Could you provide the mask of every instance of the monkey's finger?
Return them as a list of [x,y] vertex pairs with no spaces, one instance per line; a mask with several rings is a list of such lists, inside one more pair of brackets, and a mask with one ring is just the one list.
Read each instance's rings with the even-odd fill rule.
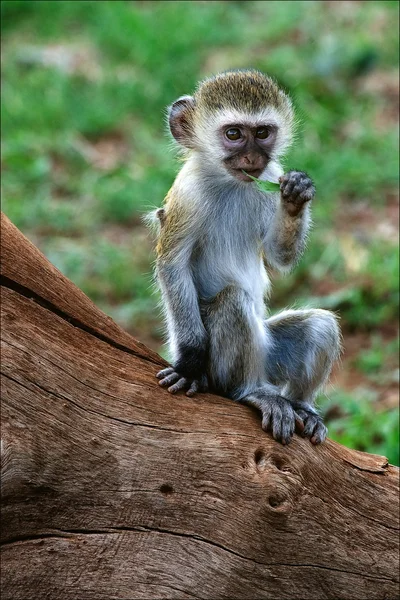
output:
[[156,375],[157,379],[161,379],[170,374],[175,371],[174,370],[174,369],[170,367],[159,371]]
[[294,433],[296,428],[296,422],[294,414],[293,413],[293,417],[290,420],[290,425],[289,430],[290,436],[293,436]]
[[294,186],[291,193],[291,197],[298,199],[298,198],[304,202],[306,201],[305,197],[303,195],[304,191],[305,193],[304,187],[301,182]]
[[294,418],[286,419],[288,418],[283,418],[281,422],[281,438],[280,440],[283,445],[285,445],[289,444],[293,436],[295,427],[295,423]]
[[272,434],[274,439],[284,444],[287,442],[284,440],[283,429],[283,424],[282,417],[275,417],[277,416],[273,417],[271,425],[272,425]]
[[305,188],[303,187],[301,190],[299,194],[300,198],[305,202],[310,201],[313,197],[315,193],[315,189],[313,185],[310,186]]
[[284,445],[289,444],[292,436],[291,429],[294,424],[294,420],[292,415],[288,415],[283,412],[278,412],[273,416],[272,425],[272,434],[275,440],[279,441]]
[[180,375],[178,373],[174,372],[172,373],[160,381],[159,384],[160,386],[165,387],[170,385],[174,383],[179,379],[180,379]]
[[310,439],[311,443],[315,445],[317,445],[325,441],[327,434],[328,431],[326,426],[325,426],[321,420],[319,420]]
[[302,433],[303,437],[306,437],[311,438],[318,423],[318,417],[315,415],[309,414],[307,420],[306,418],[304,429]]
[[297,183],[295,179],[288,179],[290,180],[281,184],[281,190],[282,196],[286,198],[292,196],[293,190]]
[[186,378],[183,377],[179,379],[175,384],[168,388],[168,392],[172,394],[176,393],[178,391],[187,387],[188,381]]
[[295,409],[295,414],[304,422],[306,421],[309,415],[306,411],[297,404],[296,403],[294,407]]
[[282,419],[282,436],[285,437],[289,437],[289,442],[295,431],[296,423],[295,417],[295,413],[291,406],[290,414],[284,413]]
[[304,428],[304,423],[302,419],[297,412],[294,413],[295,419],[295,427],[296,431],[300,433],[303,432]]
[[267,432],[271,429],[271,424],[272,414],[270,409],[269,408],[265,408],[263,409],[262,410],[262,429]]
[[294,171],[288,171],[279,177],[279,182],[285,184],[294,177]]
[[193,397],[199,390],[199,384],[197,380],[193,381],[190,387],[186,393],[186,396],[191,397]]

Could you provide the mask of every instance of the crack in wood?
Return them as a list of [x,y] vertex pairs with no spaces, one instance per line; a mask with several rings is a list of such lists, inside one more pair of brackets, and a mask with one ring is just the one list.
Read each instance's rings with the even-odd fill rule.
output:
[[93,328],[83,323],[83,322],[60,309],[54,304],[30,289],[18,283],[4,275],[0,275],[0,285],[12,290],[28,299],[32,300],[47,310],[55,314],[73,326],[78,328],[119,350],[157,365],[162,365],[162,358],[159,363],[146,355],[127,347],[117,342],[111,338],[97,331]]
[[[168,583],[164,583],[162,587],[176,591],[181,592],[179,593],[184,594],[190,598],[194,598],[196,600],[201,600],[200,596],[192,594],[185,589],[174,586]],[[155,587],[157,592],[159,592],[160,586],[157,584],[150,583],[150,582],[145,580],[141,581],[136,579],[135,584],[138,585],[140,584],[150,588]],[[114,600],[126,600],[126,598],[119,598],[112,599]]]
[[388,469],[389,465],[389,464],[386,458],[386,462],[382,463],[381,467],[380,469],[376,469],[365,467],[358,465],[353,462],[346,459],[343,459],[345,463],[349,465],[353,468],[362,472],[368,472],[380,475],[385,475],[385,471],[382,469]]
[[[26,378],[26,381],[48,394],[65,401],[69,402],[81,410],[87,412],[128,425],[152,429],[174,433],[181,434],[200,435],[214,433],[205,429],[195,431],[191,430],[180,429],[165,427],[132,421],[130,421],[109,415],[103,413],[84,406],[68,397],[46,388],[34,381]],[[255,437],[249,435],[236,432],[222,432],[218,435],[230,437],[237,437],[251,439]],[[10,376],[1,369],[0,374],[29,391],[32,391],[24,383]],[[8,342],[3,343],[19,350],[21,349]],[[103,392],[91,386],[87,387],[102,394]],[[104,394],[118,400],[118,397],[108,394]],[[126,403],[130,406],[138,408],[135,404]],[[75,380],[86,385],[78,379],[74,377]],[[55,366],[58,367],[55,363],[49,362]],[[42,356],[43,360],[48,360],[48,359]]]
[[[193,434],[193,431],[175,429],[163,427],[131,421],[108,415],[81,405],[70,398],[54,391],[49,390],[36,382],[28,379],[25,380],[47,394],[51,395],[61,400],[69,402],[81,410],[87,412],[127,425],[147,428],[170,432],[173,433]],[[12,381],[18,385],[29,391],[33,391],[29,387],[2,371],[1,370],[1,375]],[[200,431],[195,433],[203,434],[208,432],[207,431]]]
[[[113,399],[117,400],[122,401],[121,397],[111,394],[99,388],[93,386],[79,378],[69,371],[65,369],[58,363],[51,361],[48,357],[38,352],[37,355],[41,357],[45,361],[51,365],[76,381],[80,384],[100,394]],[[25,354],[29,357],[31,353],[16,345],[7,340],[4,343],[17,351]],[[129,406],[134,407],[140,409],[141,407],[130,402],[128,402]],[[137,384],[131,384],[136,387],[142,387]],[[157,411],[152,411],[150,408],[150,412],[157,414]],[[157,390],[157,384],[153,387]],[[127,382],[130,386],[131,382]]]
[[103,529],[97,529],[93,530],[87,529],[58,529],[55,531],[38,533],[34,535],[20,536],[5,541],[0,544],[1,547],[7,547],[15,544],[50,538],[63,539],[70,539],[77,535],[99,535],[118,534],[121,532],[130,532],[135,533],[146,532],[185,538],[210,545],[239,558],[268,568],[276,566],[280,567],[321,569],[336,572],[354,575],[380,581],[388,581],[397,583],[398,579],[393,578],[381,577],[355,571],[337,568],[330,566],[307,563],[263,562],[243,555],[225,546],[214,541],[195,534],[173,531],[161,528],[141,526],[133,527],[122,526]]

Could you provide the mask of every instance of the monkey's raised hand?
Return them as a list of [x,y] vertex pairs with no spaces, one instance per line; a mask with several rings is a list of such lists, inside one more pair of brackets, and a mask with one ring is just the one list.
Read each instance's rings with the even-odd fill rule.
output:
[[311,179],[305,172],[297,171],[290,171],[279,178],[282,203],[289,215],[295,217],[300,213],[306,203],[312,200],[315,194],[315,188]]
[[186,389],[186,394],[189,398],[193,396],[198,392],[206,392],[208,388],[207,379],[205,375],[198,379],[193,379],[180,375],[174,368],[170,367],[158,372],[156,376],[160,380],[159,385],[163,387],[168,387],[168,392],[173,394],[181,390]]

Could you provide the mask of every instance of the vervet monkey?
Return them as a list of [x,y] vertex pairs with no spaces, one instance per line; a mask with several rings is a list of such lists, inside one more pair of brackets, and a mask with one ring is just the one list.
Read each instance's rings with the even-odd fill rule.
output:
[[[209,389],[228,397],[257,407],[262,412],[262,427],[284,444],[289,443],[296,426],[316,445],[325,439],[327,430],[314,407],[315,397],[328,378],[340,351],[340,334],[335,314],[324,310],[287,310],[267,319],[265,302],[270,286],[265,264],[287,273],[303,254],[310,221],[310,205],[315,193],[313,182],[304,172],[291,170],[285,174],[279,162],[293,138],[294,115],[291,101],[272,79],[255,70],[223,72],[200,83],[193,96],[182,96],[170,106],[168,115],[170,132],[184,151],[185,162],[157,215],[160,222],[157,247],[156,273],[163,297],[173,366],[157,373],[160,383],[172,394],[184,389],[188,396]],[[251,178],[280,182],[280,193],[264,193]]]

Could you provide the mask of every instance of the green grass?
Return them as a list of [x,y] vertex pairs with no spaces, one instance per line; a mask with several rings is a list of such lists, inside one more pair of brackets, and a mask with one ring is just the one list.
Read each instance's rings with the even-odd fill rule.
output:
[[[343,392],[336,392],[328,403],[321,403],[323,408],[322,413],[326,415],[329,426],[329,436],[346,446],[355,448],[359,450],[386,456],[390,464],[400,465],[398,435],[399,409],[395,408],[389,411],[377,408],[376,395],[366,388],[359,388],[350,395]],[[336,413],[329,418],[329,410],[333,405]]]
[[[148,208],[160,205],[179,168],[165,133],[165,107],[182,94],[192,92],[198,80],[222,69],[256,67],[275,77],[293,96],[299,120],[296,144],[286,158],[285,167],[306,170],[316,182],[317,194],[313,209],[314,225],[306,254],[291,276],[273,278],[272,311],[289,305],[329,307],[340,314],[345,337],[367,335],[368,345],[342,365],[364,378],[372,400],[353,402],[359,393],[339,390],[333,401],[343,410],[343,425],[331,425],[331,434],[350,446],[393,455],[393,442],[399,434],[395,410],[381,407],[380,394],[392,372],[398,308],[398,252],[395,219],[398,178],[398,138],[396,96],[398,57],[398,3],[373,1],[357,3],[285,2],[142,2],[2,1],[2,207],[11,220],[39,246],[48,257],[102,308],[133,333],[159,349],[162,337],[156,297],[151,288],[152,241],[143,231],[140,218]],[[375,444],[379,427],[386,434]]]

